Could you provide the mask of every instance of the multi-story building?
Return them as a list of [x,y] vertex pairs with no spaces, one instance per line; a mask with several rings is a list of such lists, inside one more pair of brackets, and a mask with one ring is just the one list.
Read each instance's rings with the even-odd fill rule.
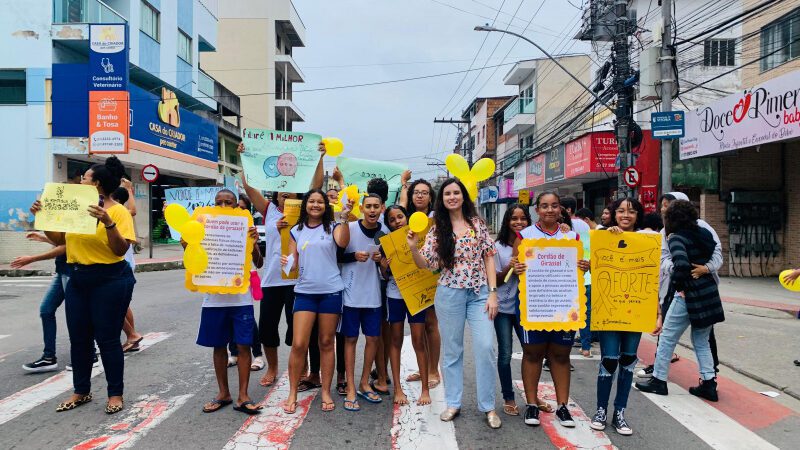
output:
[[[103,59],[101,63],[106,74],[129,73],[127,89],[130,96],[130,119],[128,153],[118,155],[134,185],[138,214],[135,219],[138,240],[148,246],[151,237],[150,226],[160,219],[163,188],[215,184],[221,180],[219,141],[237,141],[239,134],[239,99],[199,68],[200,54],[215,51],[217,46],[217,0],[0,0],[0,120],[6,125],[6,150],[2,154],[12,169],[0,182],[0,263],[26,249],[23,231],[31,226],[27,209],[47,181],[66,182],[106,156],[88,154],[89,98],[90,66],[90,24],[125,24],[127,33],[126,46],[128,61],[116,66]],[[143,182],[141,168],[152,163],[160,169],[160,178],[153,184]],[[170,112],[166,115],[160,105],[168,105]]]

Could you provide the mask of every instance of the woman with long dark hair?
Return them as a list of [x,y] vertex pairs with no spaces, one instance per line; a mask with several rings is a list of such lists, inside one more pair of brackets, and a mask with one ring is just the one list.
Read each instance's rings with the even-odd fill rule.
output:
[[[49,239],[58,245],[66,244],[67,262],[73,270],[65,291],[66,315],[70,341],[74,391],[70,398],[58,405],[57,412],[71,410],[92,400],[91,387],[91,376],[94,354],[94,341],[99,346],[107,382],[108,401],[105,408],[106,413],[113,414],[123,410],[124,362],[120,335],[135,281],[130,265],[123,259],[130,245],[136,239],[132,217],[126,208],[112,199],[109,195],[118,188],[125,169],[119,160],[112,156],[103,163],[94,165],[85,172],[81,179],[82,184],[95,186],[99,195],[99,204],[90,206],[87,213],[98,221],[95,234],[82,234],[55,232],[45,232]],[[38,199],[30,209],[34,215],[42,208]]]
[[442,334],[445,338],[443,342],[443,367],[445,382],[445,398],[448,408],[439,416],[442,421],[451,421],[460,414],[463,385],[463,341],[465,322],[469,322],[476,370],[478,409],[485,413],[488,425],[495,430],[501,426],[501,421],[495,410],[495,354],[493,346],[493,321],[498,311],[494,243],[483,220],[479,218],[465,187],[459,180],[450,178],[441,185],[434,212],[435,224],[427,234],[423,248],[418,250],[416,233],[409,231],[408,242],[414,261],[418,267],[441,271],[435,298]]

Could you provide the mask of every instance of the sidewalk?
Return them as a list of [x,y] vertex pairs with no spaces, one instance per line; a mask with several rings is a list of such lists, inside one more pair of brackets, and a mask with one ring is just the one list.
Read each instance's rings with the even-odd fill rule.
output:
[[[179,244],[173,244],[169,245],[156,245],[153,249],[153,258],[149,258],[149,248],[143,248],[140,253],[135,254],[136,272],[144,272],[165,270],[182,269],[183,267],[182,259],[183,255],[183,250]],[[7,264],[0,264],[0,276],[7,276],[11,277],[24,276],[42,276],[54,274],[55,266],[53,259],[34,263],[19,269],[13,269]]]

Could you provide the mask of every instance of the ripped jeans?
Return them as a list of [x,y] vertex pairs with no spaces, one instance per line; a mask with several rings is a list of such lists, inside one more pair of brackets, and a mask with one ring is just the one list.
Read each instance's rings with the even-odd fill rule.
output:
[[641,332],[605,331],[597,331],[601,350],[601,360],[597,383],[597,406],[608,411],[608,404],[613,382],[614,372],[619,368],[617,384],[617,391],[614,403],[615,411],[626,407],[632,383],[634,369],[638,360],[637,351],[641,336]]

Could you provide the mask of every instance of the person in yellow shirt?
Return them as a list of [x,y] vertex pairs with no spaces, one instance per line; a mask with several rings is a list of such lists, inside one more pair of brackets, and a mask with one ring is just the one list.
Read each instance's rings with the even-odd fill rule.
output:
[[[98,221],[95,234],[82,234],[55,232],[46,232],[48,238],[57,245],[66,244],[67,263],[73,271],[65,291],[66,316],[70,340],[74,391],[70,398],[58,405],[57,412],[71,410],[92,400],[91,387],[91,372],[95,340],[99,347],[107,381],[108,400],[105,410],[108,414],[118,413],[123,407],[123,383],[124,363],[120,335],[135,281],[130,265],[123,259],[130,245],[136,239],[132,216],[126,208],[112,199],[110,195],[119,185],[125,169],[119,160],[112,156],[103,163],[94,165],[84,173],[80,183],[96,186],[99,196],[98,205],[90,205],[87,213]],[[38,200],[31,206],[31,213],[36,214],[42,207]]]

